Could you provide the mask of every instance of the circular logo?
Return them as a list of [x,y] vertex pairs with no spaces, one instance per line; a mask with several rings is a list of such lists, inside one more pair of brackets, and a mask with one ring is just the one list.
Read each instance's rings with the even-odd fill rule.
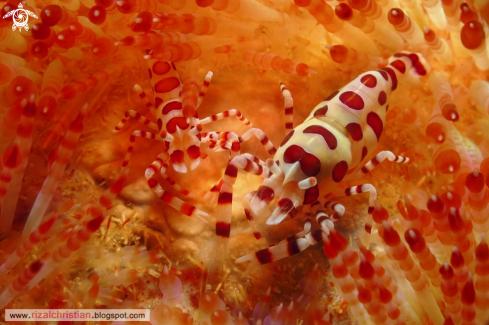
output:
[[24,9],[22,3],[19,3],[18,8],[18,9],[13,10],[9,11],[6,15],[3,16],[4,19],[9,17],[12,16],[13,20],[12,30],[15,31],[17,27],[18,28],[20,32],[23,27],[27,32],[29,30],[29,26],[27,25],[28,21],[28,16],[30,16],[34,18],[38,18],[35,14],[28,10]]

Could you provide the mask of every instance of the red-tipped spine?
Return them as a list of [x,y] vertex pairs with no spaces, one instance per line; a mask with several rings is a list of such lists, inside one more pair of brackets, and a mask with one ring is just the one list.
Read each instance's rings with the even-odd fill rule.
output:
[[460,295],[454,273],[453,268],[446,262],[440,267],[439,272],[442,279],[441,285],[441,289],[447,306],[447,309],[451,317],[452,321],[458,324],[462,321],[461,309],[462,307],[460,299]]
[[461,296],[461,301],[463,305],[462,308],[462,317],[464,321],[463,325],[464,324],[477,324],[474,322],[476,315],[476,307],[475,309],[476,293],[474,287],[473,281],[473,277],[471,272],[468,273],[468,278],[462,289]]
[[465,261],[465,265],[469,267],[474,259],[473,255],[474,249],[474,239],[472,233],[467,233],[464,222],[461,217],[458,209],[451,207],[448,214],[448,219],[450,226],[451,233],[454,240],[453,244],[457,246],[460,252],[463,256]]
[[[352,312],[357,315],[358,319],[365,322],[368,318],[366,311],[360,303],[358,299],[358,291],[355,286],[354,280],[350,275],[347,268],[338,253],[337,247],[338,241],[335,246],[330,239],[323,235],[324,249],[324,253],[329,260],[332,267],[333,276],[337,281],[337,283],[341,290],[343,299],[347,302],[350,307]],[[343,243],[339,246],[342,247]]]
[[465,262],[464,257],[456,246],[453,246],[450,261],[450,263],[453,268],[455,276],[455,278],[457,282],[459,290],[460,293],[464,285],[467,280],[468,275],[468,271]]
[[446,217],[447,210],[444,203],[438,196],[432,195],[428,201],[427,206],[430,212],[432,219],[434,223],[434,226],[437,231],[438,238],[442,244],[448,246],[452,245],[452,236],[450,232],[450,226]]
[[487,196],[487,191],[484,185],[484,176],[479,170],[475,169],[472,173],[468,174],[465,180],[465,184],[468,190],[468,202],[471,208],[471,220],[472,220],[474,229],[477,233],[486,232],[489,230],[489,210],[488,203],[489,199]]
[[404,235],[405,239],[409,246],[411,250],[415,255],[418,260],[421,267],[427,273],[430,278],[432,285],[436,287],[439,287],[441,283],[441,278],[438,270],[440,266],[437,261],[435,257],[431,252],[427,246],[425,241],[421,233],[416,229],[408,229]]
[[485,233],[481,233],[481,242],[477,246],[475,252],[476,263],[475,266],[475,274],[477,275],[475,283],[476,298],[475,305],[476,305],[477,317],[476,321],[481,322],[487,321],[489,312],[489,247],[486,241]]

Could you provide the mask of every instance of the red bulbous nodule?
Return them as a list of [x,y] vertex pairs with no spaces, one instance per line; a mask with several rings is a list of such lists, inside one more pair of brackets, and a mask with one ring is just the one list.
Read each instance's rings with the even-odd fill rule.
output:
[[372,293],[364,287],[362,285],[358,284],[357,286],[358,292],[358,298],[361,303],[365,304],[369,303],[372,299]]
[[425,248],[426,247],[426,243],[421,233],[416,229],[409,229],[405,232],[404,237],[410,248],[415,254],[418,253],[422,252]]
[[434,195],[432,195],[428,201],[427,203],[427,207],[430,212],[434,214],[440,214],[444,211],[445,207],[445,206],[442,200],[438,197]]
[[353,16],[353,12],[351,8],[348,4],[344,3],[339,3],[335,8],[335,14],[342,20],[350,20]]
[[453,207],[454,208],[458,209],[460,208],[462,203],[462,199],[458,192],[452,191],[448,191],[450,192],[443,193],[440,198],[448,209]]
[[466,185],[470,192],[474,193],[478,193],[481,192],[484,187],[484,175],[480,172],[476,170],[471,173],[469,173],[466,177]]
[[387,211],[384,207],[375,207],[373,212],[372,215],[374,222],[378,223],[376,224],[380,224],[384,221],[386,221],[389,219],[389,215]]
[[477,246],[475,250],[475,256],[478,262],[483,263],[485,263],[489,262],[489,247],[486,241],[485,234],[486,233],[482,233],[481,240],[481,241]]
[[333,230],[330,231],[330,239],[332,244],[335,248],[339,252],[343,251],[348,245],[348,241],[337,231],[333,229]]
[[374,278],[375,274],[375,272],[373,267],[361,254],[361,259],[359,267],[359,274],[363,279],[367,280],[371,280]]
[[88,17],[91,22],[97,25],[103,24],[105,22],[106,18],[106,11],[104,7],[98,5],[96,6],[91,7],[88,13]]
[[64,29],[66,30],[61,31],[57,36],[56,44],[60,47],[65,49],[69,49],[75,45],[76,43],[76,38],[72,32],[68,29]]
[[336,258],[338,256],[338,252],[329,239],[330,238],[324,238],[323,241],[324,244],[323,249],[324,253],[327,258],[332,259]]
[[39,40],[43,40],[49,37],[50,33],[50,27],[47,25],[41,22],[33,25],[32,24],[31,31],[32,35],[34,39]]
[[152,26],[153,22],[153,14],[149,12],[142,12],[138,14],[138,15],[135,19],[134,25],[131,25],[132,30],[136,32],[145,32],[150,30]]
[[475,290],[473,282],[473,277],[471,272],[469,272],[468,279],[466,283],[464,285],[461,292],[461,302],[465,305],[473,305],[475,302],[476,297]]
[[455,245],[452,249],[452,255],[451,253],[450,263],[452,266],[453,267],[457,269],[464,266],[465,265],[465,261],[463,256],[460,251]]
[[385,221],[383,223],[383,232],[381,235],[383,239],[388,246],[396,246],[400,244],[401,242],[399,235],[395,229]]
[[42,23],[43,23],[49,27],[54,26],[61,20],[63,13],[61,7],[57,5],[49,5],[45,7],[42,9],[40,16]]
[[31,49],[31,54],[35,57],[39,59],[42,59],[46,57],[49,53],[49,48],[44,42],[40,41],[37,41],[33,43]]
[[453,268],[447,263],[446,262],[440,267],[439,272],[443,279],[448,280],[453,278],[454,276]]
[[460,231],[464,229],[464,223],[462,219],[458,210],[458,209],[452,207],[452,208],[449,209],[448,218],[450,229],[454,232],[456,232]]

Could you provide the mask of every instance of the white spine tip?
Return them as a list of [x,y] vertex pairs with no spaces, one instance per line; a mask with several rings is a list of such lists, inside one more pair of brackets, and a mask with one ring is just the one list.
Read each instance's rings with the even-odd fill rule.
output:
[[317,180],[315,177],[312,177],[308,178],[299,182],[298,185],[300,189],[307,189],[313,187],[317,185]]

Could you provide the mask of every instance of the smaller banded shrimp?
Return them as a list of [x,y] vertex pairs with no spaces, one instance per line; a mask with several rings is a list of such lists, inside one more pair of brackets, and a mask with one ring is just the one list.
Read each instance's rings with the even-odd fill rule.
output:
[[[314,108],[304,122],[292,128],[293,100],[289,91],[281,84],[286,120],[285,127],[290,131],[280,145],[273,157],[268,159],[264,165],[249,159],[248,155],[238,155],[230,160],[220,183],[216,227],[217,249],[227,256],[231,223],[233,186],[240,170],[265,178],[256,192],[252,192],[244,197],[243,204],[249,225],[256,239],[262,239],[258,224],[266,219],[266,225],[271,226],[279,224],[289,215],[293,216],[300,206],[307,206],[304,211],[314,215],[321,228],[312,231],[310,220],[306,222],[303,231],[278,244],[237,259],[236,263],[250,261],[252,266],[269,263],[300,252],[308,247],[321,241],[334,227],[333,223],[344,215],[346,209],[341,204],[333,202],[320,203],[320,193],[325,199],[334,194],[349,196],[367,192],[370,194],[368,211],[369,215],[365,228],[368,234],[371,230],[371,215],[379,206],[375,187],[370,184],[364,184],[341,190],[337,189],[341,182],[358,178],[368,173],[386,159],[392,162],[406,163],[410,160],[388,151],[382,151],[373,156],[384,128],[386,115],[391,94],[398,86],[398,80],[405,76],[418,77],[426,75],[429,68],[420,54],[413,53],[398,53],[389,59],[387,66],[378,70],[363,73],[340,90],[332,94]],[[330,217],[322,208],[335,211]],[[372,157],[371,161],[367,161],[367,157]]]
[[[151,128],[152,132],[137,130],[130,135],[130,143],[122,165],[123,170],[128,166],[135,145],[136,137],[163,141],[166,147],[146,170],[145,175],[149,186],[162,201],[184,214],[191,217],[195,217],[206,223],[208,214],[187,203],[171,193],[164,190],[155,178],[157,171],[180,194],[190,198],[193,194],[183,188],[165,173],[170,164],[176,172],[185,174],[190,170],[194,170],[200,165],[201,159],[207,157],[209,151],[229,151],[231,159],[235,156],[240,154],[240,144],[253,136],[257,137],[263,143],[269,140],[261,130],[254,128],[250,129],[240,136],[233,132],[202,132],[204,125],[235,115],[246,127],[252,125],[237,109],[231,109],[199,120],[197,110],[201,104],[209,86],[213,75],[212,71],[208,72],[199,91],[196,79],[191,77],[187,78],[182,81],[174,63],[148,58],[148,69],[154,96],[152,101],[139,85],[134,86],[134,90],[148,109],[153,113],[156,123],[143,116],[135,110],[127,110],[124,117],[115,128],[114,133],[121,130],[130,117]],[[198,60],[188,62],[187,74],[195,75],[198,67]],[[211,144],[206,152],[201,152],[201,144],[208,142]],[[274,150],[268,152],[274,155]]]

